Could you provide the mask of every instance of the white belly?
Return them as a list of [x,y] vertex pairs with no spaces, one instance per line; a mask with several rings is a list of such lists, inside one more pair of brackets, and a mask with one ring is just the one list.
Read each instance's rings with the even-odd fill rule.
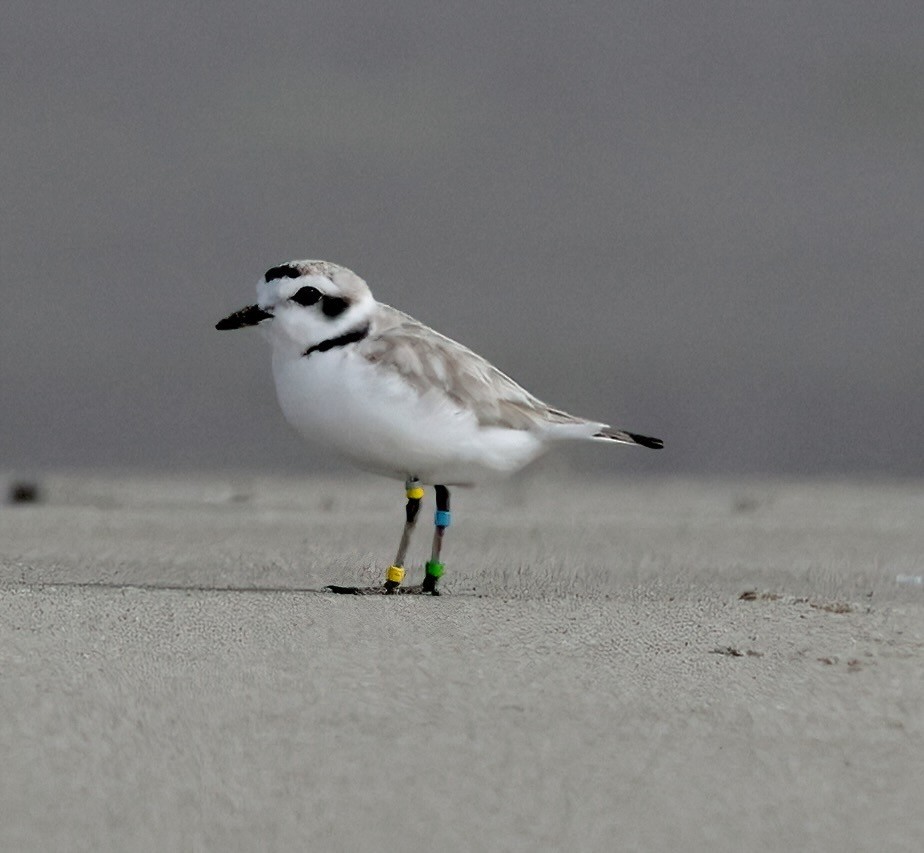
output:
[[421,395],[398,375],[370,363],[349,348],[338,348],[305,358],[274,354],[273,369],[279,403],[287,420],[307,440],[331,447],[361,468],[403,480],[414,475],[427,484],[464,485],[508,474],[525,466],[544,451],[544,441],[529,431],[479,426],[474,414],[457,406],[438,390]]

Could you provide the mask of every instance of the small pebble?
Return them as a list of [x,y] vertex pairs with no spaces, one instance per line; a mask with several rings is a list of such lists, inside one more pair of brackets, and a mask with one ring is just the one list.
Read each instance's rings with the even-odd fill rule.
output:
[[18,481],[11,484],[9,491],[9,502],[13,504],[36,503],[40,501],[40,495],[38,486],[34,482]]

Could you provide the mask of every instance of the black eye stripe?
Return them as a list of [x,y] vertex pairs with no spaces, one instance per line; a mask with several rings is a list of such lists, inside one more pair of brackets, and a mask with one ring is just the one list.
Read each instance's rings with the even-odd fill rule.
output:
[[331,318],[336,317],[343,313],[349,306],[348,300],[338,297],[326,295],[322,299],[321,305],[324,315]]
[[322,295],[318,289],[308,285],[299,289],[291,298],[291,300],[301,305],[306,306],[314,305],[321,299]]
[[273,280],[281,278],[299,278],[303,273],[296,268],[290,265],[282,265],[271,268],[265,272],[265,280],[267,283]]

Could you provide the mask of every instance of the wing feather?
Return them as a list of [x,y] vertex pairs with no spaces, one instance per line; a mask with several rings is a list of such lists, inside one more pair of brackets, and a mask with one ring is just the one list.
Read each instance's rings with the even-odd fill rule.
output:
[[368,361],[396,371],[422,394],[437,387],[457,406],[472,410],[481,426],[500,426],[525,430],[541,428],[556,424],[585,424],[584,420],[551,408],[528,392],[485,359],[461,344],[435,331],[409,316],[386,305],[380,305],[369,335],[360,345],[360,352]]

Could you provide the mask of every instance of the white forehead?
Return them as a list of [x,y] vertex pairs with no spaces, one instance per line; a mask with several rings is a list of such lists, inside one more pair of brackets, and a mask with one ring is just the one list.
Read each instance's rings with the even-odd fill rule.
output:
[[310,274],[295,278],[281,278],[272,280],[268,282],[262,277],[257,284],[257,296],[259,305],[272,305],[290,298],[301,288],[305,286],[312,286],[325,294],[332,294],[337,290],[332,281],[326,276],[318,274]]
[[291,297],[302,287],[312,286],[325,294],[342,296],[354,302],[370,293],[365,282],[349,269],[330,262],[318,260],[302,260],[288,262],[268,270],[257,284],[258,304],[266,306],[273,305]]

